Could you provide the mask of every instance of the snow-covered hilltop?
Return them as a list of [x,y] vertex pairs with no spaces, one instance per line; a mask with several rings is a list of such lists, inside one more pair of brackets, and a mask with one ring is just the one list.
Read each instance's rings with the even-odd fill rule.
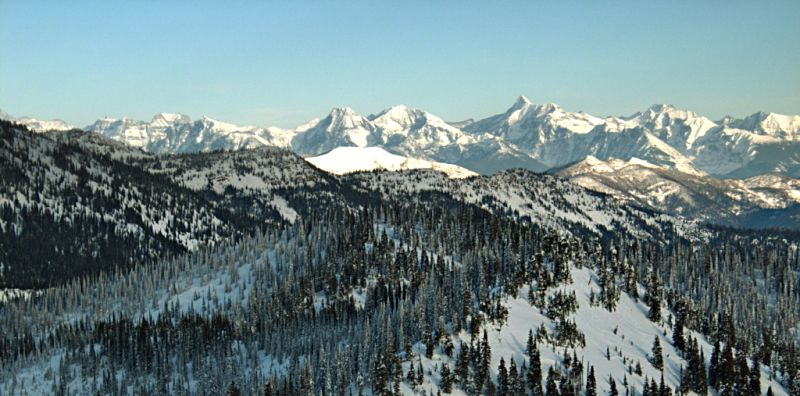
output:
[[416,169],[431,169],[445,173],[449,178],[464,178],[478,175],[476,173],[455,165],[441,163],[395,155],[379,147],[340,147],[320,156],[305,158],[308,162],[321,169],[337,175],[361,171],[385,170],[394,171]]

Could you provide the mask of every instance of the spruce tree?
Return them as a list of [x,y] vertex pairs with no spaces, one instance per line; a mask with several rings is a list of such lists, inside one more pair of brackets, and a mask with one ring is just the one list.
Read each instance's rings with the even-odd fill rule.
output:
[[558,388],[556,381],[556,373],[551,366],[548,371],[548,375],[546,381],[545,396],[560,396]]
[[719,384],[718,390],[721,396],[735,395],[736,372],[733,349],[730,341],[725,346],[719,364],[718,378]]
[[686,347],[686,342],[684,337],[684,333],[685,319],[684,315],[679,309],[673,328],[673,333],[672,337],[674,346],[677,350],[681,351],[685,351]]
[[660,370],[663,370],[663,353],[659,338],[658,336],[655,336],[651,352],[651,362],[654,367]]
[[740,394],[742,395],[747,394],[749,390],[750,374],[750,369],[748,364],[746,355],[743,351],[739,350],[735,358],[735,376],[734,385],[736,394]]
[[409,366],[408,373],[407,371],[406,379],[408,382],[410,387],[413,389],[417,386],[417,377],[414,368],[413,361]]
[[645,301],[649,308],[648,317],[652,322],[658,322],[661,318],[661,304],[662,292],[660,280],[652,268],[649,271],[649,275],[647,280]]
[[659,396],[671,396],[671,389],[665,384],[663,371],[662,370],[661,377],[659,387]]
[[719,389],[720,382],[721,366],[721,349],[719,340],[715,341],[710,360],[708,380],[710,385],[716,389]]
[[594,370],[593,366],[590,366],[588,375],[586,381],[586,385],[585,396],[597,396],[596,381]]
[[238,388],[235,384],[234,382],[230,382],[226,391],[226,396],[240,396],[241,394],[240,390]]
[[538,348],[535,344],[528,344],[533,345],[529,350],[529,363],[527,375],[527,386],[533,396],[543,396],[542,381],[542,371],[540,355]]
[[468,344],[462,342],[456,362],[455,374],[462,383],[466,381],[469,374],[469,368],[470,360],[469,362],[470,348]]
[[498,368],[498,374],[497,378],[498,384],[498,388],[500,395],[508,395],[508,372],[505,363],[504,358],[501,357]]
[[753,367],[750,371],[749,386],[748,392],[755,395],[760,394],[761,390],[760,381],[761,370],[757,355],[752,358],[753,363]]
[[609,376],[609,396],[618,396],[619,394],[618,390],[617,389],[616,383],[613,377]]
[[449,364],[445,363],[441,367],[441,378],[440,387],[442,392],[446,393],[450,393],[452,390],[452,379]]
[[522,388],[518,368],[517,370],[516,360],[512,357],[510,361],[508,373],[508,390],[509,394],[514,396],[518,395],[522,393]]

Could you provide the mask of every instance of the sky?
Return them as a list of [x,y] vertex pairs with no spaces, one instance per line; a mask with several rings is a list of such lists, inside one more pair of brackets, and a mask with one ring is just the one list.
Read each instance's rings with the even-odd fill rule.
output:
[[106,116],[149,120],[156,112],[179,112],[198,118],[204,115],[238,124],[291,127],[324,115],[334,107],[348,106],[365,115],[399,104],[422,108],[449,121],[484,117],[505,111],[520,94],[537,103],[554,102],[571,111],[582,111],[599,116],[632,114],[656,103],[668,103],[717,119],[725,115],[742,117],[760,110],[800,115],[800,1],[634,1],[484,2],[456,1],[218,1],[66,1],[0,0],[0,109],[11,114],[46,119],[58,118],[80,127]]

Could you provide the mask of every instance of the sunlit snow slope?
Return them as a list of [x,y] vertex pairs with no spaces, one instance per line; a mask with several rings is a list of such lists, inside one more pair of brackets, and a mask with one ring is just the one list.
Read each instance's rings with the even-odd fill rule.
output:
[[305,158],[308,162],[321,169],[331,173],[340,175],[360,171],[385,170],[394,171],[416,169],[431,169],[445,173],[448,177],[457,179],[476,176],[476,173],[461,167],[454,165],[413,158],[392,154],[379,147],[340,147],[320,156]]

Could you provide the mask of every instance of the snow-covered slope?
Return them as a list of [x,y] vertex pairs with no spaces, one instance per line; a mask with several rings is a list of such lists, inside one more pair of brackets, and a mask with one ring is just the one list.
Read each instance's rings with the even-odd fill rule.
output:
[[[651,347],[656,337],[663,347],[663,377],[666,385],[676,390],[681,382],[681,373],[688,365],[681,352],[674,347],[669,322],[676,314],[667,310],[663,311],[661,320],[654,322],[647,318],[648,307],[639,297],[622,293],[615,310],[609,311],[599,305],[596,299],[601,289],[599,277],[594,271],[587,268],[579,269],[572,267],[570,283],[556,289],[565,294],[575,293],[578,307],[575,313],[569,316],[585,336],[586,345],[574,349],[579,361],[594,366],[598,394],[609,394],[610,386],[609,378],[613,378],[618,389],[624,394],[627,390],[621,385],[625,380],[632,389],[642,389],[645,378],[660,381],[662,371],[652,365]],[[556,321],[548,318],[545,310],[534,307],[526,297],[529,290],[526,286],[520,292],[518,297],[506,299],[503,304],[508,310],[508,321],[501,326],[491,325],[485,327],[492,354],[491,367],[494,375],[498,374],[499,360],[504,359],[507,368],[513,359],[517,368],[529,364],[526,354],[526,341],[530,332],[536,333],[537,329],[544,328],[550,336],[556,333]],[[544,347],[540,346],[539,350],[544,373],[551,367],[557,369],[563,362],[563,356],[570,348],[551,346]],[[789,394],[775,381],[770,379],[769,368],[761,366],[761,393],[766,393],[770,386],[775,394]],[[442,354],[436,354],[431,359],[423,358],[424,367],[432,368],[445,363],[455,366],[456,360]],[[705,356],[711,356],[713,347],[703,336],[693,331],[686,331],[685,337],[696,338]],[[465,346],[472,341],[467,332],[463,331],[455,338]],[[630,372],[630,368],[639,364],[642,369],[641,374]],[[432,393],[439,389],[432,383],[428,388]],[[452,394],[465,395],[461,390]]]
[[[229,208],[213,206],[207,198],[172,183],[164,177],[151,174],[128,162],[144,160],[150,156],[133,149],[84,132],[32,133],[13,124],[0,120],[0,208],[0,286],[34,287],[61,282],[74,276],[86,275],[115,267],[121,268],[177,252],[196,249],[202,245],[215,243],[243,232],[252,222],[233,215]],[[37,249],[44,244],[49,249]]]
[[604,161],[590,156],[579,162],[555,171],[555,173],[589,189],[605,193],[627,202],[648,206],[667,213],[731,225],[749,226],[739,218],[749,213],[763,209],[781,209],[800,203],[800,180],[785,176],[772,174],[742,180],[728,179],[716,179],[700,173],[683,172],[666,166],[658,166],[636,158],[626,161],[613,158]]
[[642,210],[618,203],[615,199],[597,194],[561,178],[520,169],[505,171],[494,175],[457,180],[450,179],[442,173],[422,169],[409,171],[385,173],[361,173],[348,176],[345,180],[349,180],[365,190],[380,192],[384,197],[403,197],[408,200],[419,199],[429,193],[442,193],[456,200],[477,205],[494,213],[517,218],[567,233],[574,232],[588,232],[600,235],[607,233],[622,233],[642,238],[656,238],[663,233],[681,235],[693,239],[705,239],[705,233],[694,222],[685,219]]
[[464,178],[478,175],[476,173],[455,165],[441,163],[395,155],[379,147],[340,147],[320,156],[305,158],[308,162],[325,171],[338,175],[360,171],[386,170],[393,171],[415,169],[431,169],[445,173],[450,178]]
[[[89,369],[100,366],[125,379],[133,389],[141,389],[151,382],[164,381],[191,394],[202,393],[210,384],[203,378],[227,369],[231,361],[212,362],[214,373],[205,373],[195,368],[208,362],[169,357],[183,346],[211,357],[219,347],[236,357],[234,371],[249,370],[226,377],[225,382],[244,376],[286,376],[300,353],[294,343],[286,343],[275,355],[264,351],[275,345],[255,338],[263,334],[300,343],[307,330],[322,332],[345,323],[305,318],[306,322],[269,326],[271,320],[259,321],[253,312],[276,312],[276,318],[291,317],[298,311],[321,316],[349,301],[350,314],[364,315],[365,326],[335,340],[345,348],[368,349],[375,336],[369,322],[374,319],[402,340],[413,332],[405,333],[402,318],[395,330],[389,327],[394,310],[370,300],[379,298],[385,276],[371,276],[364,286],[339,283],[336,292],[319,283],[292,290],[293,283],[282,288],[280,280],[302,282],[294,279],[295,266],[305,269],[307,238],[303,232],[254,238],[177,260],[99,279],[96,283],[84,283],[43,291],[40,305],[21,301],[7,305],[9,315],[0,320],[0,328],[47,330],[51,327],[80,323],[80,335],[99,345],[89,352],[97,361],[84,363],[70,356],[81,354],[86,349],[47,346],[11,363],[12,373],[0,376],[0,393],[55,394],[58,384],[72,392],[86,394],[124,381],[101,379],[106,371]],[[564,281],[543,289],[542,303],[533,303],[542,277],[511,292],[498,288],[486,296],[493,303],[468,311],[470,323],[479,323],[473,337],[467,327],[456,327],[460,312],[448,312],[437,319],[444,333],[437,334],[429,354],[424,339],[409,337],[399,350],[375,350],[375,354],[396,353],[401,375],[397,386],[402,395],[442,392],[442,366],[454,370],[465,346],[484,348],[491,384],[498,384],[501,359],[507,369],[512,364],[522,372],[534,362],[527,353],[527,339],[535,337],[543,382],[551,370],[563,374],[581,366],[575,381],[584,386],[589,367],[593,367],[598,394],[609,394],[612,379],[619,393],[637,394],[650,379],[677,390],[690,363],[688,355],[676,348],[672,326],[678,315],[658,298],[661,315],[650,321],[644,287],[634,282],[632,295],[621,291],[612,309],[603,306],[600,295],[603,288],[595,256],[565,262],[569,273]],[[130,351],[136,339],[149,341],[150,350],[168,354],[162,366],[174,370],[156,379],[147,378],[155,369],[151,366],[124,368],[109,362],[127,362],[134,357],[118,353]],[[229,328],[208,338],[202,349],[191,343],[167,342],[164,337],[147,337],[148,333],[162,334],[148,327],[166,326],[179,315],[188,315],[167,340],[207,334],[212,320]],[[757,368],[760,393],[790,395],[778,381],[782,376],[761,363]],[[110,322],[121,319],[133,323],[150,322],[131,335],[129,344],[112,337],[90,337],[110,329],[125,328],[125,323]],[[431,334],[424,313],[427,302],[417,303],[418,312],[401,310],[412,305],[402,298],[399,317],[409,319],[417,334],[422,321],[430,338]],[[713,342],[696,331],[684,328],[684,340],[696,340],[704,370],[712,356]],[[388,224],[370,224],[377,234],[384,234],[413,257],[419,254]],[[469,274],[453,256],[433,256],[440,263],[452,269],[448,273]],[[575,297],[573,308],[553,311],[556,294]],[[465,293],[470,302],[468,288],[452,294],[440,288],[435,298],[442,304],[453,304],[450,296]],[[329,335],[317,333],[314,350],[304,349],[303,354],[319,354]],[[422,381],[412,385],[404,376],[412,367],[423,369]],[[323,361],[312,368],[316,374],[341,368]],[[454,381],[453,395],[466,395],[467,381]],[[655,362],[652,345],[657,339],[661,347],[661,368]],[[490,319],[490,312],[504,310],[503,319]],[[567,338],[564,323],[576,326]],[[75,337],[70,333],[51,342],[59,346],[61,338]],[[345,383],[347,390],[364,385]],[[70,371],[69,377],[54,373]],[[375,387],[374,377],[366,373]]]
[[[264,218],[264,211],[275,210],[285,221],[294,222],[298,216],[296,208],[288,202],[292,199],[291,191],[316,191],[315,197],[326,200],[331,204],[342,198],[336,193],[330,193],[329,189],[335,189],[338,183],[335,178],[315,168],[300,157],[288,150],[271,147],[261,147],[256,149],[200,154],[188,154],[151,158],[139,163],[151,173],[165,176],[177,184],[201,194],[212,192],[220,197],[219,207],[238,207],[246,211],[248,216]],[[312,197],[306,197],[304,208],[314,207]]]

